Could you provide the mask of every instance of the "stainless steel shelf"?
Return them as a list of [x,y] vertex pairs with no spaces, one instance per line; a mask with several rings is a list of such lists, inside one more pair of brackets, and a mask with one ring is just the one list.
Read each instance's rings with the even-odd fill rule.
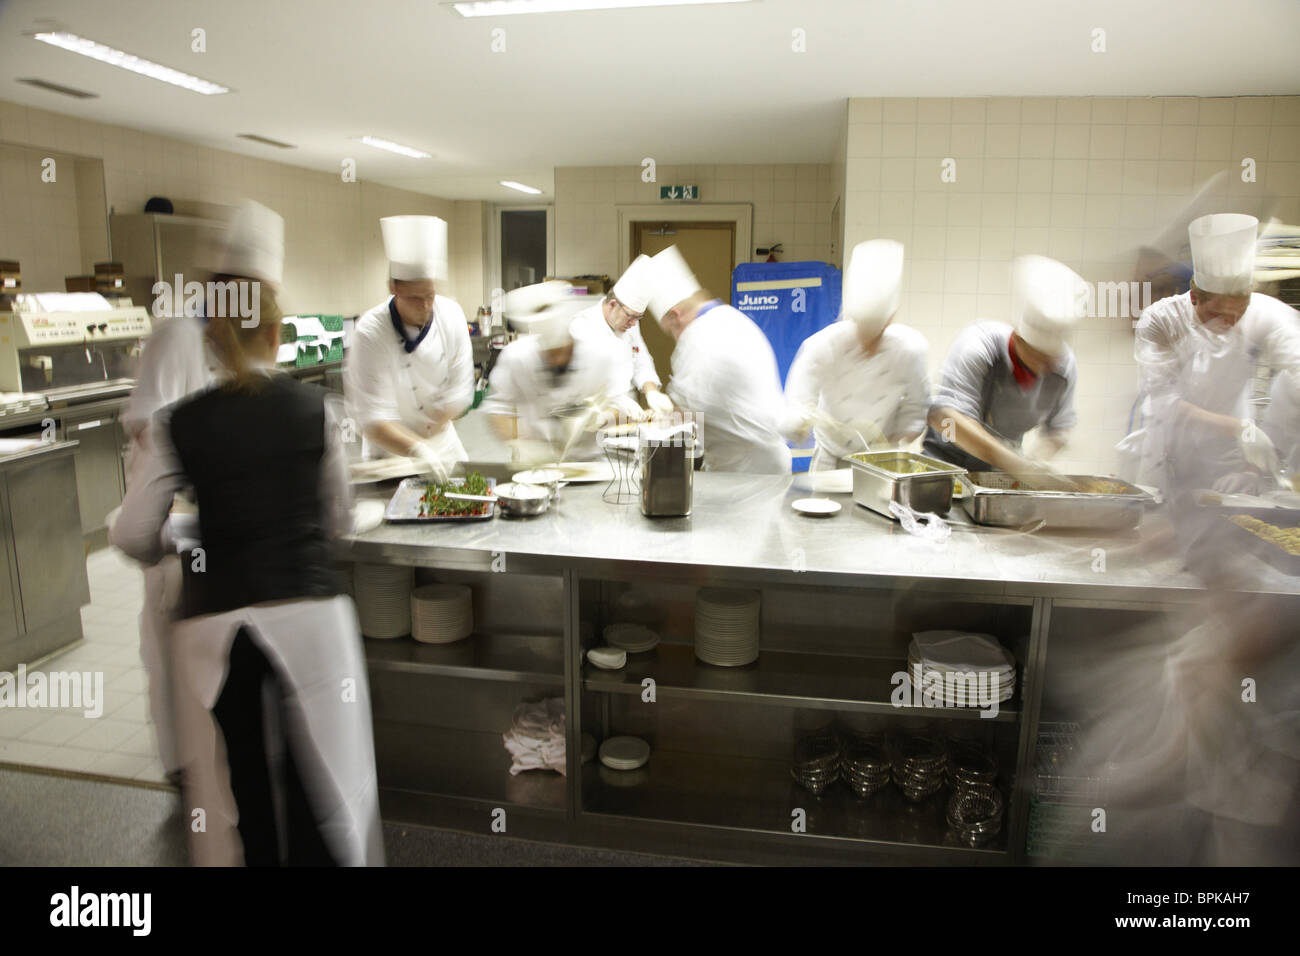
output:
[[946,821],[947,789],[919,804],[911,804],[892,786],[866,800],[860,800],[838,782],[819,797],[799,787],[790,777],[788,763],[740,757],[653,751],[648,766],[636,771],[614,771],[595,764],[584,767],[582,815],[595,815],[791,836],[792,812],[799,808],[806,812],[806,837],[840,840],[904,853],[921,846],[959,857],[965,862],[1008,862],[1005,828],[988,847],[973,848],[957,845],[949,833]]
[[890,679],[895,672],[906,669],[906,661],[774,651],[764,651],[753,665],[731,668],[714,666],[697,661],[692,645],[661,644],[651,652],[628,655],[628,663],[618,671],[601,670],[587,663],[584,668],[583,689],[600,692],[640,695],[644,678],[654,679],[657,695],[700,700],[871,713],[894,716],[920,716],[1012,723],[1019,719],[1019,686],[1013,699],[1000,704],[996,717],[982,719],[979,708],[925,707],[896,707],[889,698],[894,688]]
[[396,721],[375,720],[376,763],[380,769],[379,788],[463,800],[474,800],[493,807],[519,807],[564,813],[566,805],[565,778],[557,772],[536,770],[510,776],[511,757],[505,748],[501,734],[462,730]]
[[462,641],[444,645],[421,644],[408,637],[388,640],[366,639],[364,645],[369,669],[485,680],[527,683],[562,683],[564,679],[563,637],[559,635],[534,635],[477,633]]

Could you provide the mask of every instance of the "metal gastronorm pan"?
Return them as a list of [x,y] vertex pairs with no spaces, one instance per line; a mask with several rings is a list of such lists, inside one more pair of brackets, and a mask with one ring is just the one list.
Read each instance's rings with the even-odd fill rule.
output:
[[1054,530],[1080,529],[1104,531],[1116,531],[1134,528],[1140,523],[1146,510],[1155,501],[1150,494],[1127,482],[1104,476],[1078,475],[1064,476],[1067,480],[1080,483],[1095,481],[1111,482],[1124,487],[1120,493],[1097,493],[1049,490],[1033,487],[1033,479],[1000,472],[972,472],[966,478],[972,494],[962,502],[975,523],[998,527],[1019,528],[1030,526]]
[[[942,461],[911,452],[889,451],[872,453],[867,452],[850,455],[843,459],[853,470],[853,501],[894,520],[888,504],[895,501],[922,513],[946,514],[950,508],[953,494],[953,479],[965,474],[965,470]],[[925,472],[914,474],[901,473],[901,468],[925,466]]]

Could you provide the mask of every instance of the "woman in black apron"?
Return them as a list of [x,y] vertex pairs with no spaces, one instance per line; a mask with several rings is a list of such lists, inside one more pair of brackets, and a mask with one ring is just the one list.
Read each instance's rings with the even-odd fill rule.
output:
[[227,373],[211,387],[161,411],[155,421],[152,455],[125,499],[112,542],[138,561],[154,562],[171,547],[163,527],[175,492],[191,485],[198,502],[202,547],[182,555],[187,571],[183,616],[174,630],[178,730],[194,863],[203,865],[363,865],[383,863],[368,686],[355,609],[334,578],[330,539],[350,529],[345,457],[320,389],[298,383],[274,369],[281,316],[270,292],[253,283],[235,301],[257,303],[256,319],[211,317],[207,334]]

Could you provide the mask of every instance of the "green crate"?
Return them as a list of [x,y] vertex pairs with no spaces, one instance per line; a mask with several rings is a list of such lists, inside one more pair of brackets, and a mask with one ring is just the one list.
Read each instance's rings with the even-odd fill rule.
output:
[[343,331],[343,315],[321,315],[319,318],[324,329],[331,332],[339,332]]
[[305,348],[300,348],[295,360],[295,367],[300,368],[315,366],[321,363],[321,347],[312,343]]
[[341,361],[343,357],[343,342],[342,338],[337,338],[331,341],[324,355],[323,362],[334,362]]

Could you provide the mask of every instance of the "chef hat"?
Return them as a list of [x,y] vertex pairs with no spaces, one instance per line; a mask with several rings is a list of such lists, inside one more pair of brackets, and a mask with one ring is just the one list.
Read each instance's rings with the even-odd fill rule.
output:
[[1188,230],[1194,269],[1193,280],[1197,288],[1212,294],[1245,295],[1250,293],[1253,287],[1258,221],[1254,216],[1226,213],[1202,216],[1189,224]]
[[584,305],[582,298],[572,295],[572,285],[558,279],[519,288],[506,294],[503,305],[504,314],[511,324],[527,334],[537,334],[542,350],[562,348],[571,341],[569,326],[575,313]]
[[652,266],[650,257],[643,254],[635,259],[615,284],[612,291],[613,296],[633,313],[644,313],[650,299]]
[[1037,255],[1026,255],[1015,259],[1012,270],[1012,305],[1018,333],[1032,347],[1050,356],[1060,356],[1066,349],[1066,337],[1087,311],[1088,287],[1082,278],[1062,263]]
[[389,262],[391,278],[395,280],[444,280],[448,278],[447,223],[440,218],[428,216],[393,216],[380,219],[386,256]]
[[221,243],[218,272],[228,275],[245,277],[277,285],[282,283],[284,256],[284,220],[278,213],[256,202],[247,199],[238,206],[227,224]]
[[844,317],[854,322],[865,336],[874,337],[881,332],[898,309],[900,301],[904,256],[904,247],[897,240],[877,239],[860,243],[854,247],[845,279],[842,312]]
[[675,245],[663,250],[650,260],[650,294],[647,308],[655,318],[659,319],[674,307],[700,290],[700,284]]

